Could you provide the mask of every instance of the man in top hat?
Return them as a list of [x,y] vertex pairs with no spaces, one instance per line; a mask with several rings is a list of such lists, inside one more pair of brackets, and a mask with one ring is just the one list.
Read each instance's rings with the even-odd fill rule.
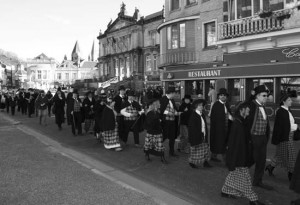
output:
[[72,132],[75,137],[76,133],[76,129],[78,130],[77,134],[80,135],[82,135],[82,124],[81,126],[82,120],[82,116],[81,109],[82,105],[81,100],[78,95],[77,91],[75,91],[72,93],[72,97],[69,101],[67,106],[69,107],[70,115],[69,117],[72,128]]
[[120,112],[124,117],[124,131],[122,140],[126,143],[127,143],[128,135],[130,131],[133,131],[134,137],[134,142],[136,147],[140,147],[139,140],[139,127],[137,122],[139,119],[139,117],[137,117],[143,113],[143,112],[139,103],[134,100],[135,95],[134,91],[132,91],[130,90],[127,95],[128,97],[128,99],[123,103],[122,108]]
[[123,105],[127,99],[125,91],[125,88],[122,84],[119,88],[119,93],[114,99],[115,103],[114,108],[117,113],[117,118],[118,128],[119,136],[123,141],[124,137],[124,119],[123,114],[122,116],[120,112],[121,110]]
[[265,85],[260,85],[255,88],[255,100],[250,101],[250,113],[248,117],[249,127],[251,131],[251,135],[253,147],[253,154],[255,165],[255,171],[253,179],[253,186],[257,186],[268,190],[272,190],[272,187],[262,183],[262,179],[264,172],[266,162],[267,146],[268,141],[270,132],[269,120],[264,106],[266,102],[269,91]]
[[210,140],[210,146],[212,154],[211,160],[213,161],[220,162],[220,161],[217,157],[218,153],[219,154],[223,155],[223,160],[224,160],[227,144],[230,126],[231,122],[233,119],[230,108],[229,104],[227,101],[229,94],[228,94],[226,89],[225,88],[221,88],[220,87],[218,95],[217,93],[218,100],[214,103],[212,107],[211,111]]
[[163,135],[163,139],[169,139],[169,152],[170,156],[176,157],[179,156],[175,154],[174,149],[175,142],[176,136],[176,131],[178,126],[176,123],[175,116],[179,114],[174,99],[173,99],[175,95],[175,88],[170,86],[166,92],[166,95],[161,98],[160,102],[161,106],[160,105],[160,110],[162,121]]
[[[95,104],[95,100],[91,91],[88,91],[84,100],[83,101],[83,106],[85,121],[85,127],[84,127],[86,134],[91,133],[93,133],[94,129],[94,118],[95,112],[94,114]],[[91,130],[89,129],[92,128]]]

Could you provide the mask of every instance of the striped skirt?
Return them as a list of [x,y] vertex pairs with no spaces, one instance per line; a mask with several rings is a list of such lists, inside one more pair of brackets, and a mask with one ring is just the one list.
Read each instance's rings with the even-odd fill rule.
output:
[[274,167],[279,166],[287,169],[287,171],[293,173],[296,160],[296,154],[295,145],[293,139],[293,132],[291,132],[289,136],[289,141],[286,141],[282,142],[276,146],[276,151],[275,155],[272,159],[271,161],[271,165]]
[[151,149],[156,151],[159,152],[163,152],[165,148],[164,149],[163,142],[163,136],[162,134],[154,135],[147,133],[146,134],[144,148],[145,151],[151,150]]
[[110,130],[102,132],[104,144],[104,146],[106,149],[110,149],[114,148],[121,147],[119,139],[118,128],[117,122],[114,130]]
[[207,143],[203,143],[195,146],[191,146],[190,149],[190,153],[189,160],[188,158],[189,163],[197,164],[201,164],[205,161],[208,161],[210,158],[211,153],[210,152],[209,144]]
[[239,167],[234,170],[235,171],[230,171],[227,177],[226,178],[225,183],[222,188],[222,192],[228,194],[233,195],[239,197],[245,197],[249,199],[250,201],[254,201],[258,200],[258,198],[257,194],[253,191],[252,187],[251,178],[249,171],[249,168],[245,167]]

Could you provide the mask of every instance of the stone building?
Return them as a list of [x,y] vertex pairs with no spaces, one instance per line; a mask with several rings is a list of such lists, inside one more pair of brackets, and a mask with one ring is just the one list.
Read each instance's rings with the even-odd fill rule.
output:
[[163,11],[158,12],[144,17],[140,17],[138,8],[136,8],[133,16],[126,15],[126,5],[123,3],[118,14],[118,16],[114,21],[110,21],[104,33],[101,32],[97,38],[99,41],[99,54],[98,63],[101,81],[105,81],[117,76],[120,83],[131,82],[133,78],[136,83],[133,83],[136,89],[140,90],[140,89],[144,88],[145,83],[152,83],[149,81],[155,81],[159,84],[159,77],[160,73],[157,68],[159,51],[159,35],[156,30],[156,28],[163,20]]

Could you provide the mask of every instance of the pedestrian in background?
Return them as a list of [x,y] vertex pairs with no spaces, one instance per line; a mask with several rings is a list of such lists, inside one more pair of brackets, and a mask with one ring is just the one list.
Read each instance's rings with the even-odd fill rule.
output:
[[198,168],[199,163],[200,164],[204,167],[208,168],[212,167],[208,162],[210,158],[210,151],[208,141],[208,132],[205,113],[204,112],[204,106],[206,105],[206,101],[203,99],[198,99],[193,102],[192,106],[193,110],[191,113],[188,124],[188,138],[190,145],[190,155],[188,161],[189,161],[189,165],[193,168]]
[[62,124],[64,123],[64,119],[65,109],[64,110],[65,104],[65,98],[62,94],[61,90],[57,90],[57,91],[53,98],[53,103],[52,107],[53,113],[55,116],[55,121],[60,131],[61,129],[62,131]]
[[[125,87],[121,85],[119,88],[119,94],[114,97],[114,103],[115,101],[114,108],[117,113],[117,117],[118,129],[120,139],[124,141],[125,136],[124,130],[125,132],[124,121],[124,116],[120,113],[122,108],[123,108],[123,105],[127,99],[126,93],[125,91]],[[112,97],[113,92],[111,91],[108,92],[108,97]]]
[[9,99],[9,105],[11,108],[11,115],[14,116],[15,114],[15,108],[17,104],[17,97],[14,92],[13,90],[12,94]]
[[51,113],[52,101],[53,96],[51,92],[49,91],[51,90],[49,90],[46,95],[46,96],[48,100],[48,106],[47,104],[48,112],[48,116],[51,117]]
[[94,127],[94,119],[95,111],[94,113],[95,104],[95,100],[91,91],[90,91],[86,93],[86,96],[84,100],[83,101],[83,109],[85,117],[85,127],[84,125],[85,132],[86,134],[91,133],[93,133]]
[[[69,117],[72,128],[72,132],[75,137],[78,133],[78,135],[82,135],[82,116],[81,109],[82,105],[81,100],[78,96],[78,95],[77,91],[73,91],[71,100],[70,98],[69,100],[69,104],[66,106],[69,106],[70,112]],[[77,128],[77,132],[76,134],[76,130]]]
[[36,98],[34,94],[34,91],[32,89],[28,89],[28,90],[30,94],[28,101],[28,115],[30,119],[31,117],[34,113],[35,111],[35,106],[36,108],[35,104]]
[[115,151],[120,151],[122,150],[119,139],[119,135],[117,117],[117,113],[114,109],[115,102],[113,98],[109,97],[107,99],[107,103],[104,109],[103,108],[102,119],[102,123],[104,147],[107,149],[115,149]]
[[248,117],[248,122],[250,127],[253,145],[253,154],[255,165],[255,170],[253,180],[253,186],[260,187],[264,189],[270,190],[274,189],[271,186],[264,184],[262,180],[266,163],[267,151],[267,144],[269,139],[270,131],[269,120],[264,106],[266,102],[269,91],[265,85],[260,85],[255,88],[255,99],[249,103],[250,107],[250,113]]
[[42,91],[41,89],[40,94],[36,100],[36,106],[38,110],[39,122],[40,125],[42,125],[46,126],[47,124],[47,113],[48,99],[45,95],[45,93],[43,89]]
[[273,176],[273,172],[274,168],[278,166],[282,167],[287,169],[288,174],[288,178],[290,182],[294,169],[296,158],[296,153],[295,146],[293,138],[294,136],[294,131],[298,130],[298,126],[295,122],[295,120],[290,110],[292,104],[292,100],[288,94],[284,94],[280,99],[280,108],[277,110],[274,125],[272,139],[272,144],[276,145],[276,151],[275,155],[272,159],[270,164],[264,170],[268,171],[270,176]]
[[74,90],[72,86],[69,90],[69,91],[66,98],[66,102],[67,106],[66,110],[67,124],[70,125],[71,125],[71,117],[72,119],[71,111],[73,108],[72,109],[73,104],[72,106],[73,100],[72,101],[73,97],[73,93],[74,91],[77,92],[77,90]]
[[103,111],[106,106],[106,102],[107,96],[104,90],[101,90],[99,95],[98,93],[98,98],[95,103],[95,133],[97,140],[101,141],[102,132],[103,130],[102,126],[103,124],[102,119]]
[[252,186],[251,178],[250,174],[249,169],[254,163],[252,151],[252,142],[250,130],[247,124],[246,118],[249,114],[249,110],[250,111],[248,102],[240,102],[236,107],[235,118],[232,124],[230,131],[228,142],[228,147],[226,155],[226,164],[229,170],[229,174],[227,176],[224,184],[222,188],[221,196],[229,198],[245,197],[250,200],[249,205],[263,205],[263,203],[259,202],[257,194],[253,191]]
[[188,143],[188,124],[189,120],[192,110],[192,104],[191,106],[192,100],[191,95],[185,95],[180,106],[179,105],[180,119],[180,140],[178,144],[178,151],[183,151],[181,152],[189,153],[190,149]]
[[5,105],[7,113],[8,114],[10,109],[9,100],[11,96],[9,92],[8,91],[5,95]]
[[[300,152],[299,150],[298,155],[294,168],[292,179],[290,185],[290,189],[293,190],[295,191],[293,192],[300,194]],[[297,199],[292,201],[291,200],[291,205],[300,205],[300,198]]]
[[218,101],[215,102],[211,110],[211,114],[210,119],[211,119],[210,132],[210,147],[212,154],[211,160],[216,162],[220,162],[220,161],[217,157],[218,154],[221,154],[223,157],[223,161],[225,161],[225,154],[227,145],[229,130],[230,132],[230,126],[233,119],[230,108],[229,104],[227,101],[229,94],[228,94],[226,89],[224,88],[220,88],[219,90],[218,97]]

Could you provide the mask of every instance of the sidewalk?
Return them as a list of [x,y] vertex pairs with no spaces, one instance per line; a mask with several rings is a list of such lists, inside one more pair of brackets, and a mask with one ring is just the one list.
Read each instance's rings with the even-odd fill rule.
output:
[[[17,115],[14,119],[20,120],[23,124],[59,142],[63,146],[80,152],[93,158],[94,160],[102,162],[129,175],[161,189],[178,197],[195,204],[244,204],[248,204],[248,201],[244,199],[235,200],[225,199],[220,196],[220,192],[226,176],[228,172],[225,166],[221,164],[212,163],[214,167],[208,170],[201,169],[197,170],[192,169],[188,166],[187,155],[180,153],[179,159],[166,157],[169,162],[168,166],[161,164],[158,158],[152,157],[152,162],[147,162],[144,158],[142,149],[138,149],[131,145],[127,146],[123,152],[119,153],[112,151],[105,150],[102,144],[98,144],[94,138],[90,135],[81,136],[77,137],[73,137],[71,133],[71,128],[64,125],[63,131],[59,132],[54,122],[54,118],[51,118],[47,127],[38,125],[38,119]],[[285,171],[281,169],[275,169],[276,179],[265,175],[265,182],[275,187],[275,191],[265,191],[258,188],[256,190],[261,200],[267,204],[288,204],[291,199],[296,198],[296,195],[288,189],[288,181]],[[269,145],[268,156],[272,156],[274,152],[274,146]],[[129,136],[129,144],[133,144],[133,137]],[[144,137],[140,135],[141,143],[144,141]]]

